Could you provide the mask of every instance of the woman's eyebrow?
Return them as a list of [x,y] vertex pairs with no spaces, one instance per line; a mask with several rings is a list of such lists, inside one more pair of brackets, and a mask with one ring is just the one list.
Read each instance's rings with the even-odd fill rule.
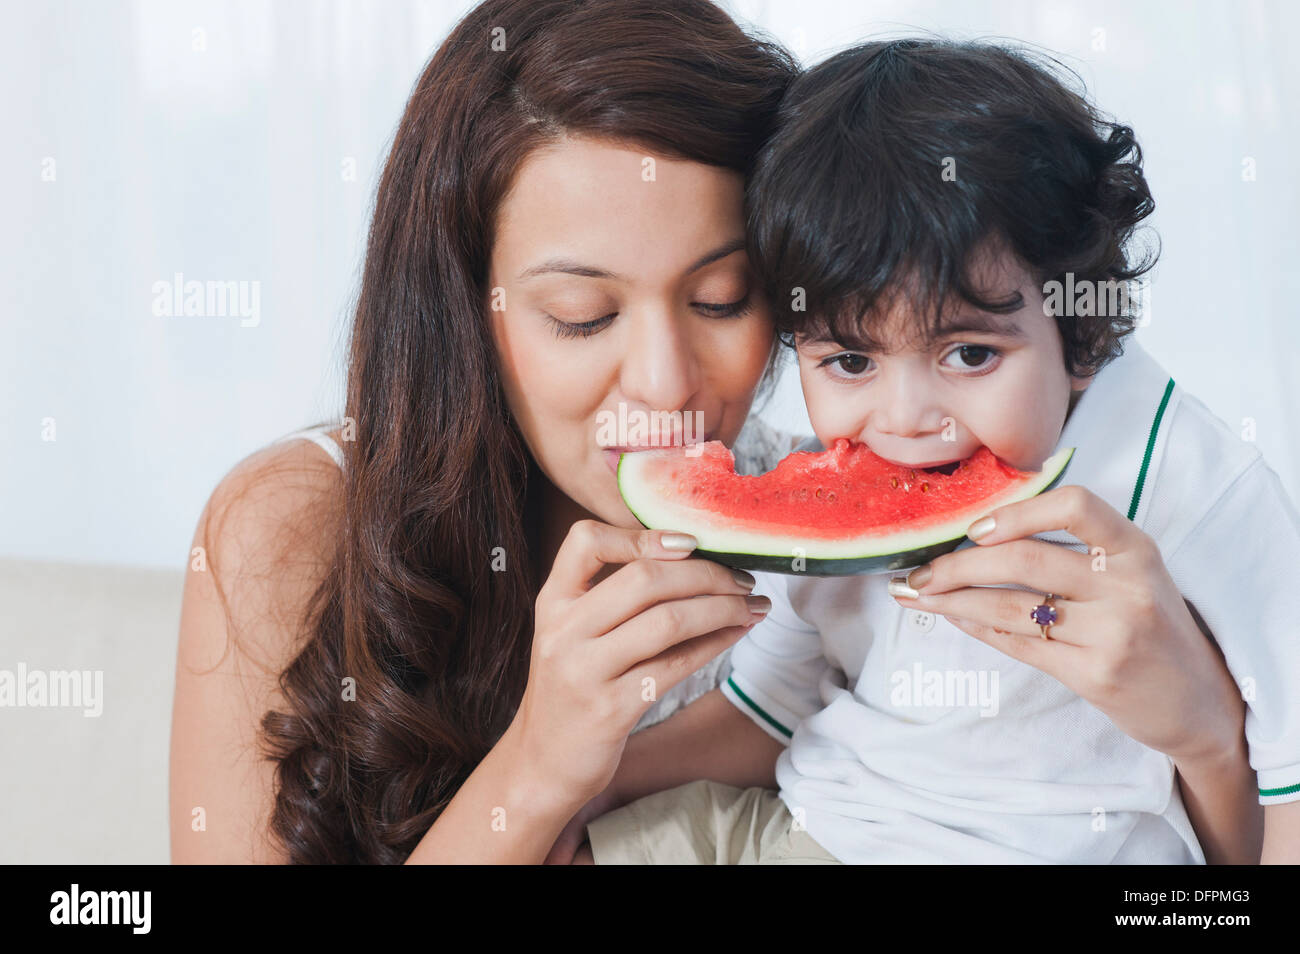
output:
[[[550,273],[563,273],[583,277],[605,279],[619,281],[628,281],[624,276],[568,258],[552,258],[521,272],[517,279],[523,280]],[[745,239],[741,237],[729,241],[700,257],[687,270],[687,275],[694,272],[745,247]]]

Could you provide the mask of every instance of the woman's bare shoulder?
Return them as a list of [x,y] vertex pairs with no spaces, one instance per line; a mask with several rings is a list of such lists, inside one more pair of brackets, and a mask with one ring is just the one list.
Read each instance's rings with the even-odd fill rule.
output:
[[191,545],[182,602],[171,741],[171,824],[173,861],[211,863],[284,861],[283,851],[269,836],[269,820],[274,798],[274,764],[266,759],[259,730],[266,711],[286,708],[278,678],[306,641],[305,613],[331,562],[340,524],[342,483],[339,469],[322,448],[309,441],[295,440],[268,445],[238,462],[217,484],[200,515]]
[[291,440],[268,445],[242,459],[222,478],[207,502],[195,533],[195,545],[204,547],[210,568],[214,567],[221,584],[234,588],[232,608],[241,610],[241,622],[249,622],[262,610],[284,617],[305,610],[305,600],[320,583],[333,558],[341,525],[343,483],[340,469],[321,447],[308,440]]

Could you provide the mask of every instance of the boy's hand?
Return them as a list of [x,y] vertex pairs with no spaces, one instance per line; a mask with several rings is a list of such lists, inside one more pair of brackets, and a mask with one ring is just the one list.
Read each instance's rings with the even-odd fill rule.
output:
[[[1242,696],[1207,630],[1203,631],[1174,583],[1153,540],[1102,499],[1081,486],[1070,485],[991,511],[995,527],[977,539],[978,546],[944,555],[908,574],[908,583],[920,597],[894,596],[901,605],[941,614],[966,633],[1054,677],[1110,717],[1117,727],[1139,742],[1179,760],[1211,760],[1241,747],[1245,712]],[[1058,616],[1045,641],[1029,613],[1051,592]],[[1088,544],[1088,554],[1043,541],[1022,538],[1062,529]],[[1034,592],[989,587],[996,584],[1019,584]]]

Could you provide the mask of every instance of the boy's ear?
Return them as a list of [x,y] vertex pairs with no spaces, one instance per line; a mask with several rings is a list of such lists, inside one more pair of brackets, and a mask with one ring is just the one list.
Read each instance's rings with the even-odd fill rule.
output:
[[1094,376],[1082,377],[1078,377],[1071,375],[1070,379],[1072,391],[1079,392],[1085,391],[1094,379]]

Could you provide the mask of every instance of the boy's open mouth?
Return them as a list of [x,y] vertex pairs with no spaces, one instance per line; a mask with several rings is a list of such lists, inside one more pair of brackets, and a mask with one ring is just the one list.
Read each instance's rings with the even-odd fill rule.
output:
[[921,468],[924,473],[937,473],[951,476],[963,461],[959,460],[950,463],[928,468]]

